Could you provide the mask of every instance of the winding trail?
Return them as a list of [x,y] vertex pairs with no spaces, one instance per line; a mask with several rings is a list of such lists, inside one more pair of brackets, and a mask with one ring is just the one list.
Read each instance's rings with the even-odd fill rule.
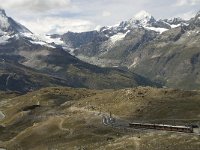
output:
[[70,130],[63,127],[63,124],[65,120],[64,118],[60,118],[60,121],[59,126],[60,130],[65,131],[70,131]]

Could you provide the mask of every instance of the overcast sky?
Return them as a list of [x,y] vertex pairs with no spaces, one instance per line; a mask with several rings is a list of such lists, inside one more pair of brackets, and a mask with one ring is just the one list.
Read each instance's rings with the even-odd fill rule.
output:
[[172,18],[178,16],[185,18],[192,17],[196,12],[200,10],[200,0],[137,0],[139,1],[133,0],[0,0],[0,7],[6,10],[8,16],[10,16],[30,29],[32,32],[41,34],[43,33],[47,34],[52,33],[63,33],[69,31],[73,31],[78,32],[92,30],[99,26],[113,25],[121,21],[131,19],[138,11],[144,10],[148,12],[158,19],[161,18]]

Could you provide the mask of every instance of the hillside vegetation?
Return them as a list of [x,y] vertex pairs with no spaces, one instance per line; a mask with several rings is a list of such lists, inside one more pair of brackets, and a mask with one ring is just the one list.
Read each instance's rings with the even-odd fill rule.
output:
[[38,150],[57,149],[61,150],[72,149],[86,149],[90,150],[97,149],[110,149],[151,150],[168,150],[166,149],[179,150],[188,149],[192,148],[196,150],[200,147],[199,140],[199,136],[192,134],[181,133],[161,131],[145,130],[126,130],[102,125],[102,116],[110,113],[117,119],[129,122],[140,122],[165,123],[181,125],[185,125],[191,123],[198,124],[200,118],[199,114],[200,100],[200,91],[185,91],[169,89],[159,89],[147,87],[141,87],[132,89],[114,90],[96,90],[78,89],[57,87],[55,88],[47,88],[24,95],[2,100],[2,104],[0,109],[5,116],[0,122],[0,147],[5,148],[10,150],[15,149],[29,149]]

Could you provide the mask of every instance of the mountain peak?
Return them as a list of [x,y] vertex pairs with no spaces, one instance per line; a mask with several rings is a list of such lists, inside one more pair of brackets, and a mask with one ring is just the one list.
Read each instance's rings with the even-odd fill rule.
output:
[[195,17],[200,17],[200,11],[198,11]]
[[7,31],[10,25],[8,17],[7,17],[4,9],[0,9],[0,29],[3,31]]
[[197,15],[200,15],[200,9],[197,13]]
[[0,9],[0,32],[1,30],[0,34],[6,34],[10,33],[8,34],[19,33],[24,33],[26,32],[31,33],[28,29],[19,23],[14,20],[10,17],[7,16],[5,10],[1,8]]
[[129,23],[133,25],[134,26],[150,26],[148,25],[156,21],[153,16],[149,13],[143,10],[141,11],[134,16],[133,18],[129,20]]
[[6,16],[5,10],[1,8],[0,9],[0,14]]
[[134,16],[134,19],[139,20],[148,19],[146,18],[151,19],[152,17],[153,16],[149,13],[143,10],[139,12]]

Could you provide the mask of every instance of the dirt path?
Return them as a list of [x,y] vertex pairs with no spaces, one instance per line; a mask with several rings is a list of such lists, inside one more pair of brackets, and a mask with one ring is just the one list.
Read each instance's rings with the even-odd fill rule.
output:
[[69,129],[63,128],[63,124],[65,120],[64,118],[60,118],[60,121],[58,125],[60,130],[65,131],[71,131]]
[[73,106],[69,108],[71,109],[69,110],[74,111],[80,111],[94,114],[95,115],[101,116],[105,115],[105,113],[103,114],[98,111],[92,110],[87,109],[82,107],[80,107],[82,108]]

